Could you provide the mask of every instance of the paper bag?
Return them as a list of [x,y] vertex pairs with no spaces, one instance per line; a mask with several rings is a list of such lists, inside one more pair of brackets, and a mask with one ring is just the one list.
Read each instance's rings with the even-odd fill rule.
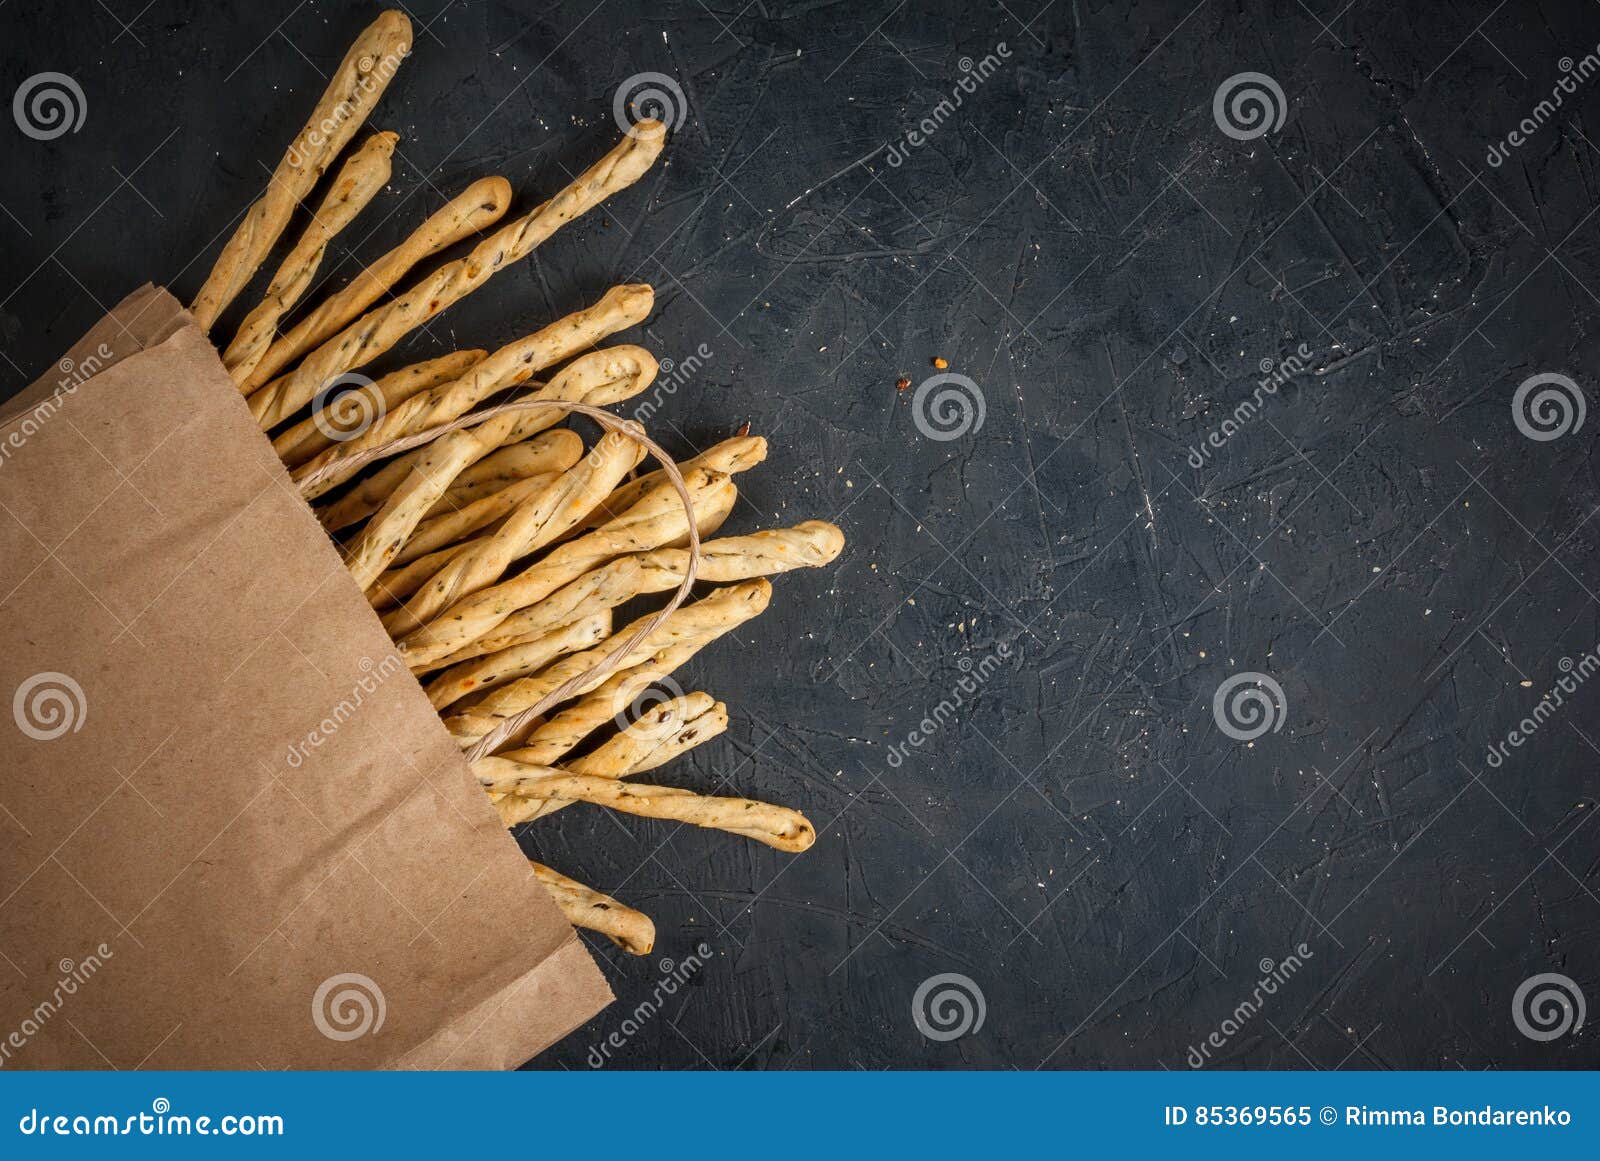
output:
[[0,408],[0,1035],[0,1068],[504,1068],[518,1065],[596,1013],[611,997],[588,953],[544,892],[249,412],[209,342],[170,294],[148,286],[125,300],[36,385]]

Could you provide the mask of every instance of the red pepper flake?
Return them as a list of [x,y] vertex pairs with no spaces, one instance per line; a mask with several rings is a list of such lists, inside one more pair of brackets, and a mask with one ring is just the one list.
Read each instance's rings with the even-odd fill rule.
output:
[[949,365],[947,360],[940,356],[935,356],[932,360],[932,364],[936,369],[945,370]]
[[897,381],[895,385],[897,391],[902,392],[910,388],[911,382],[910,377],[902,376]]
[[746,420],[740,427],[736,433],[737,437],[745,437],[750,434],[751,426],[750,422]]

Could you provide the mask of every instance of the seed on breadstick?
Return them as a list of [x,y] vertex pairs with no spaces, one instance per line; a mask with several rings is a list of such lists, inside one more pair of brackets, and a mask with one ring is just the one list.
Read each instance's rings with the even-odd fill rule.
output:
[[488,352],[481,350],[465,350],[417,363],[390,373],[367,385],[358,386],[331,399],[315,414],[297,423],[272,442],[280,458],[287,466],[293,466],[297,456],[306,458],[365,429],[374,419],[405,400],[439,385],[457,380]]
[[[318,518],[329,531],[335,532],[368,517],[381,506],[418,457],[419,447],[386,463],[374,473],[354,483],[340,499],[318,510]],[[562,430],[544,432],[527,442],[537,448],[538,472],[562,472],[574,465],[583,453],[582,440],[576,433]],[[508,437],[497,418],[473,428],[482,444],[492,447],[519,441]],[[521,439],[530,433],[512,432]],[[500,418],[518,418],[514,415]]]
[[[702,468],[730,475],[741,473],[761,463],[767,455],[767,442],[763,437],[743,436],[723,441],[704,452],[679,464],[680,471]],[[579,524],[578,531],[587,531],[615,517],[637,502],[650,489],[666,483],[667,477],[663,471],[657,470],[641,476],[621,486]]]
[[[569,775],[536,779],[529,783],[529,792],[535,791],[545,800],[557,802],[587,802],[640,816],[671,820],[740,835],[782,851],[794,853],[806,850],[815,842],[815,831],[809,821],[796,810],[748,799],[700,795],[685,789],[624,782],[597,776]],[[508,796],[495,804],[504,822],[518,817],[518,796]]]
[[[497,350],[460,379],[408,400],[386,415],[359,437],[328,449],[292,472],[297,482],[329,465],[388,442],[456,419],[493,394],[527,381],[533,374],[590,347],[607,336],[644,320],[653,305],[653,291],[645,285],[626,285],[610,290],[595,304]],[[358,470],[346,467],[323,478],[309,495],[322,495]],[[560,417],[547,412],[552,427]],[[531,398],[545,398],[541,390]]]
[[610,609],[600,613],[591,613],[533,641],[496,655],[492,664],[478,662],[468,663],[472,668],[446,670],[424,688],[435,710],[441,710],[470,693],[481,691],[539,672],[564,655],[598,646],[611,635],[612,618]]
[[361,33],[337,67],[308,120],[277,165],[262,196],[246,212],[244,219],[226,244],[190,309],[202,331],[207,331],[254,275],[291,219],[292,214],[359,129],[389,83],[412,43],[411,23],[401,12],[385,11]]
[[391,174],[391,158],[399,135],[384,131],[373,135],[345,162],[305,232],[273,276],[263,301],[247,315],[221,358],[235,384],[242,386],[269,347],[280,321],[307,291],[332,239],[348,225],[384,186]]
[[424,221],[404,242],[361,270],[346,286],[329,297],[309,312],[284,335],[273,342],[241,388],[249,394],[274,378],[285,368],[359,317],[371,304],[398,284],[418,262],[501,220],[512,199],[510,183],[499,176],[477,180]]
[[[459,541],[507,516],[522,503],[552,486],[559,478],[559,474],[547,472],[516,481],[486,495],[481,499],[446,508],[440,515],[427,515],[394,559],[395,566],[403,566]],[[440,504],[450,499],[453,489],[429,512],[440,512]]]
[[580,463],[561,475],[552,484],[517,507],[494,534],[480,538],[476,546],[455,557],[397,611],[384,618],[385,626],[394,637],[418,630],[443,609],[497,582],[510,564],[550,543],[592,507],[596,497],[607,495],[644,455],[643,445],[617,432],[606,432]]
[[530,865],[536,878],[550,894],[570,925],[603,934],[623,951],[636,956],[648,955],[653,949],[656,934],[654,924],[647,915],[548,867],[530,860]]
[[665,135],[640,133],[637,125],[617,146],[555,196],[524,217],[503,226],[477,244],[468,255],[444,265],[392,301],[370,310],[311,352],[295,370],[263,386],[250,397],[251,411],[263,428],[271,428],[305,405],[327,380],[372,361],[411,331],[489,280],[496,271],[524,257],[560,227],[638,179],[660,154]]
[[428,446],[428,453],[348,549],[345,558],[346,567],[363,591],[379,577],[432,505],[464,466],[482,452],[471,430],[459,430],[448,433]]
[[[687,536],[688,516],[676,491],[670,488],[652,492],[617,519],[584,536],[562,545],[515,577],[474,594],[442,611],[433,621],[405,637],[399,645],[411,666],[421,665],[450,654],[496,628],[509,614],[535,603],[594,568],[619,555],[662,546]],[[697,522],[705,509],[730,509],[735,488],[727,476],[696,469],[682,477],[692,499]]]
[[[761,579],[714,590],[702,599],[675,610],[619,669],[604,679],[582,683],[575,692],[577,704],[533,728],[525,744],[553,747],[549,764],[626,707],[643,689],[667,676],[716,639],[763,612],[771,598],[771,583]],[[506,719],[533,705],[576,674],[587,673],[610,648],[605,644],[590,653],[562,659],[541,673],[517,681],[491,692],[467,711],[446,719],[446,728],[467,748]],[[641,618],[613,636],[620,642],[641,627],[648,618]]]
[[[639,596],[673,589],[680,583],[688,562],[687,549],[661,549],[620,557],[574,581],[533,606],[516,611],[497,626],[494,631],[428,667],[439,668],[497,652],[536,638],[574,617],[603,608],[613,608]],[[845,541],[838,527],[823,521],[807,521],[790,528],[766,530],[743,536],[701,541],[700,580],[727,583],[825,565],[837,557]]]

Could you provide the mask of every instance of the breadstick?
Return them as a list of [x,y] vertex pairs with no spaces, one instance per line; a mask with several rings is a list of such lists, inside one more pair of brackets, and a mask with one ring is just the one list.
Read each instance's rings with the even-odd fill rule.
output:
[[361,589],[366,589],[380,576],[427,510],[448,487],[455,475],[481,450],[471,430],[459,430],[448,433],[428,446],[428,453],[346,552],[345,564]]
[[428,218],[398,246],[361,270],[345,287],[315,307],[285,335],[274,341],[241,388],[247,393],[253,392],[288,366],[361,315],[366,308],[401,281],[418,262],[499,221],[511,203],[512,187],[502,176],[479,179]]
[[464,670],[447,670],[424,688],[435,710],[441,710],[471,692],[490,689],[512,680],[538,672],[563,655],[592,648],[608,638],[612,627],[611,610],[604,610],[559,627],[547,635],[497,655],[493,665],[479,666],[476,674]]
[[[357,438],[327,449],[292,473],[297,481],[329,464],[390,441],[456,419],[493,394],[527,381],[533,374],[591,346],[608,335],[642,321],[653,305],[653,293],[648,286],[632,285],[613,288],[597,303],[494,352],[460,379],[406,401]],[[355,469],[346,468],[318,483],[313,494],[321,495],[352,475]],[[544,414],[552,427],[561,419],[554,411]],[[547,387],[531,398],[546,398]]]
[[642,578],[637,555],[628,555],[592,570],[533,605],[510,615],[491,633],[471,643],[455,653],[418,667],[423,671],[443,668],[476,658],[488,656],[535,639],[587,611],[618,606],[640,587]]
[[[503,489],[512,484],[534,476],[565,471],[576,463],[583,453],[581,437],[569,430],[560,429],[544,434],[550,438],[540,437],[501,447],[464,471],[428,516],[434,516],[459,509]],[[576,450],[567,462],[557,467],[552,466],[552,457],[565,454],[566,447],[576,444]],[[486,436],[481,426],[475,430],[483,440]]]
[[[541,473],[502,487],[478,500],[447,509],[439,515],[427,515],[393,560],[396,565],[403,566],[453,544],[508,515],[523,502],[549,488],[560,478],[558,473]],[[429,512],[438,512],[457,490],[453,488]]]
[[[403,638],[399,647],[413,667],[448,655],[493,630],[511,613],[531,605],[617,555],[666,545],[687,535],[688,517],[674,488],[656,489],[618,518],[584,536],[556,548],[544,558],[515,577],[470,596],[444,610],[432,622]],[[683,476],[698,520],[704,508],[731,508],[735,489],[729,477],[697,469]]]
[[[721,442],[705,452],[678,464],[680,471],[686,472],[694,468],[702,468],[730,475],[741,473],[759,464],[767,457],[767,443],[763,437],[741,436]],[[666,481],[665,472],[657,470],[639,477],[621,486],[579,524],[578,531],[587,531],[611,519],[636,503],[649,489]]]
[[[815,841],[815,829],[801,813],[788,808],[741,798],[705,796],[679,788],[628,783],[602,777],[569,774],[532,780],[527,792],[536,792],[544,800],[564,803],[582,801],[641,816],[677,821],[739,835],[794,854],[808,849]],[[495,804],[506,825],[513,825],[522,811],[518,796],[509,796]]]
[[482,350],[466,350],[420,362],[388,374],[366,386],[358,386],[325,402],[314,414],[292,426],[272,442],[282,462],[289,466],[330,446],[358,434],[395,406],[424,391],[460,378],[488,353]]
[[[319,510],[319,519],[328,530],[336,531],[364,519],[377,509],[408,472],[421,449],[415,449],[383,465],[374,473],[353,484],[341,499]],[[539,466],[542,472],[565,471],[578,461],[583,453],[582,440],[573,432],[557,431],[542,434],[530,442],[538,446],[544,459]],[[545,418],[535,411],[496,418],[474,428],[481,443],[488,447],[521,441],[530,433],[515,427],[508,430],[501,420]]]
[[637,956],[648,955],[654,947],[655,925],[645,914],[548,867],[530,860],[530,865],[537,880],[547,889],[570,924],[602,934],[624,951]]
[[280,320],[299,300],[310,285],[331,240],[350,223],[383,187],[391,175],[391,158],[399,135],[384,131],[372,136],[344,163],[306,231],[276,272],[262,302],[244,318],[236,335],[223,354],[223,361],[236,385],[241,386],[268,349]]
[[[617,558],[538,602],[507,617],[494,631],[430,666],[434,669],[494,653],[536,638],[576,616],[603,608],[613,608],[640,595],[670,590],[679,584],[689,557],[685,549],[661,549]],[[702,541],[699,579],[724,583],[825,565],[837,557],[845,541],[838,527],[822,521],[806,521],[791,528],[766,530],[744,536]]]
[[638,179],[660,154],[665,134],[642,134],[636,125],[618,146],[552,198],[521,219],[500,227],[462,258],[441,267],[394,300],[367,312],[308,355],[297,369],[261,387],[249,400],[253,414],[264,429],[278,424],[307,403],[326,380],[371,361],[416,328],[487,281],[498,270],[522,258],[563,225]]
[[592,507],[596,497],[607,495],[644,455],[643,446],[618,432],[607,432],[583,460],[542,491],[519,505],[495,534],[480,538],[473,547],[455,557],[399,610],[384,618],[385,626],[394,637],[418,630],[443,609],[498,581],[510,564],[548,544]]
[[[715,590],[697,602],[680,607],[663,622],[616,673],[595,682],[582,684],[574,694],[581,699],[573,708],[535,727],[527,742],[571,736],[582,722],[588,725],[554,756],[559,756],[631,702],[619,699],[620,691],[631,678],[644,681],[644,687],[670,674],[711,642],[762,612],[770,601],[771,584],[763,579]],[[448,729],[465,747],[491,731],[502,720],[534,704],[575,674],[588,672],[612,645],[604,642],[597,649],[559,661],[546,670],[497,689],[466,711],[445,720]],[[648,618],[641,618],[613,636],[620,642],[641,627]]]
[[368,602],[376,610],[383,610],[402,603],[453,558],[468,549],[476,541],[462,541],[433,552],[402,567],[389,570],[380,576],[367,590]]
[[[523,764],[526,751],[512,751],[496,757],[506,765],[485,768],[486,758],[473,766],[481,781],[494,799],[523,794],[530,770],[538,770],[538,778],[568,773],[623,779],[658,768],[691,749],[724,733],[728,723],[726,706],[703,693],[694,693],[659,705],[585,757],[558,768]],[[515,818],[518,822],[530,821],[564,808],[567,803],[541,799],[534,787]]]
[[246,211],[245,217],[224,248],[190,309],[202,330],[208,331],[257,270],[290,220],[292,214],[359,129],[389,83],[412,42],[410,21],[399,11],[385,11],[361,33],[333,73],[330,82],[307,121],[274,170],[264,194]]

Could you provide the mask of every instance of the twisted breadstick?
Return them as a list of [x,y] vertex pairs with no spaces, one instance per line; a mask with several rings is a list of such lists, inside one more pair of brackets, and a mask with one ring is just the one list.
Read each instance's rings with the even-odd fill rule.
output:
[[[429,514],[429,518],[465,507],[527,478],[567,470],[583,455],[581,436],[567,429],[557,429],[528,440],[501,447],[464,471]],[[566,459],[568,449],[575,447],[569,459],[558,467],[552,467],[552,459]],[[482,430],[490,423],[474,429],[481,440],[495,436]]]
[[609,431],[580,463],[514,510],[500,528],[451,560],[399,610],[383,618],[391,636],[399,636],[419,629],[446,607],[496,582],[512,562],[551,542],[591,508],[597,496],[607,495],[621,478],[636,465],[645,453],[642,445],[618,433]]
[[292,214],[359,129],[411,47],[411,22],[401,13],[387,10],[362,32],[333,73],[328,85],[306,124],[275,168],[264,194],[251,207],[224,248],[190,309],[203,332],[208,330],[255,273],[290,220]]
[[[459,380],[407,400],[358,437],[329,448],[291,473],[297,481],[324,467],[396,439],[454,420],[493,394],[527,381],[534,373],[591,346],[608,335],[644,320],[654,301],[649,286],[633,285],[613,288],[599,302],[492,353]],[[358,470],[347,467],[331,474],[315,486],[311,496],[323,494]],[[546,398],[544,390],[532,395],[535,399]],[[552,427],[560,418],[548,416]]]
[[[689,557],[684,549],[660,549],[621,557],[572,582],[531,607],[519,610],[500,623],[494,631],[429,666],[433,668],[452,666],[480,657],[490,661],[498,652],[537,638],[574,617],[603,608],[613,608],[641,595],[669,590],[679,585]],[[845,541],[839,528],[823,521],[807,521],[790,528],[759,531],[750,535],[703,541],[699,579],[724,583],[825,565],[837,557]]]
[[478,500],[465,501],[458,507],[452,506],[452,496],[458,492],[453,488],[429,511],[438,513],[442,505],[447,509],[437,516],[426,516],[395,558],[394,564],[403,566],[433,554],[437,550],[457,543],[472,533],[500,521],[526,501],[539,494],[557,482],[560,474],[548,472],[527,477],[504,486]]
[[[523,398],[563,402],[577,402],[599,407],[607,406],[638,393],[653,380],[658,365],[644,348],[626,345],[595,351],[573,360],[542,388]],[[416,456],[415,450],[391,462],[353,486],[343,499],[326,510],[322,517],[324,526],[334,531],[362,519],[377,509],[407,472],[406,461]],[[560,422],[560,416],[542,409],[511,413],[491,419],[476,428],[482,441],[502,446],[517,443]],[[581,454],[581,449],[561,470],[571,466]]]
[[522,218],[499,228],[461,259],[448,263],[393,301],[368,312],[307,356],[296,370],[262,387],[249,398],[252,413],[265,430],[283,421],[311,399],[323,383],[380,355],[406,334],[487,281],[499,269],[522,258],[563,225],[638,179],[658,157],[665,140],[664,133],[640,133],[640,127],[654,122],[641,122],[609,153],[550,200]]
[[[550,748],[549,764],[627,706],[643,689],[667,676],[711,642],[764,611],[770,600],[771,584],[763,579],[714,590],[701,600],[678,608],[662,623],[616,673],[602,679],[581,684],[575,692],[577,704],[534,728],[525,745]],[[603,646],[591,656],[579,655],[563,659],[542,672],[496,689],[466,711],[445,720],[448,730],[467,747],[505,719],[534,704],[575,674],[586,673],[604,653]],[[641,618],[614,636],[623,641],[646,622]]]
[[385,293],[392,289],[418,262],[499,221],[511,203],[512,189],[502,176],[479,179],[428,218],[398,246],[361,270],[347,285],[314,308],[286,334],[274,341],[240,389],[249,394],[274,378],[280,371],[342,329]]
[[331,188],[301,238],[274,274],[263,301],[244,318],[236,335],[223,354],[223,361],[236,385],[242,385],[268,349],[280,319],[295,305],[310,285],[331,240],[359,214],[389,179],[392,155],[399,136],[389,131],[372,135],[340,169]]
[[645,914],[531,859],[530,865],[537,880],[547,889],[569,923],[604,935],[625,952],[638,956],[648,955],[654,947],[655,925]]
[[498,655],[496,666],[483,668],[476,679],[447,671],[424,688],[435,709],[441,710],[473,689],[485,690],[543,670],[559,657],[577,650],[587,650],[604,642],[611,635],[611,610],[598,614],[592,613],[558,627],[548,634]]
[[[704,693],[695,693],[658,705],[585,757],[570,762],[563,770],[525,762],[526,751],[514,751],[474,763],[474,771],[495,802],[509,795],[520,797],[501,817],[509,825],[529,821],[562,809],[567,803],[541,798],[535,786],[526,797],[522,796],[530,780],[567,773],[622,779],[660,767],[691,749],[724,733],[728,723],[726,706]],[[504,762],[498,766],[486,766],[492,762]]]
[[[559,803],[588,802],[640,816],[671,820],[740,835],[793,854],[807,849],[815,842],[815,829],[801,813],[788,808],[741,798],[704,796],[679,788],[628,783],[602,777],[569,774],[529,780],[525,794],[536,792],[541,799]],[[509,796],[494,804],[508,826],[521,811],[517,796]]]
[[[688,517],[675,490],[667,487],[651,493],[619,517],[584,536],[556,548],[544,558],[515,577],[465,598],[441,612],[428,624],[406,636],[399,646],[411,666],[415,667],[445,657],[494,629],[511,613],[536,602],[615,556],[672,543],[687,535]],[[697,521],[705,509],[731,509],[736,490],[728,477],[698,469],[683,476],[693,503]]]
[[[695,468],[703,468],[729,475],[741,473],[759,464],[767,457],[767,441],[759,436],[739,436],[722,442],[703,453],[679,463],[680,471],[685,472]],[[665,472],[656,469],[621,486],[578,525],[576,531],[587,531],[611,519],[633,505],[650,489],[666,482]]]
[[417,394],[461,377],[487,353],[480,349],[452,353],[406,367],[386,375],[367,386],[355,387],[331,399],[317,413],[296,424],[274,440],[274,449],[285,464],[292,464],[297,454],[308,456],[359,433],[391,408]]
[[471,430],[459,430],[448,433],[427,446],[427,454],[346,552],[345,565],[361,589],[366,589],[378,578],[420,521],[424,512],[442,495],[458,472],[482,451]]

